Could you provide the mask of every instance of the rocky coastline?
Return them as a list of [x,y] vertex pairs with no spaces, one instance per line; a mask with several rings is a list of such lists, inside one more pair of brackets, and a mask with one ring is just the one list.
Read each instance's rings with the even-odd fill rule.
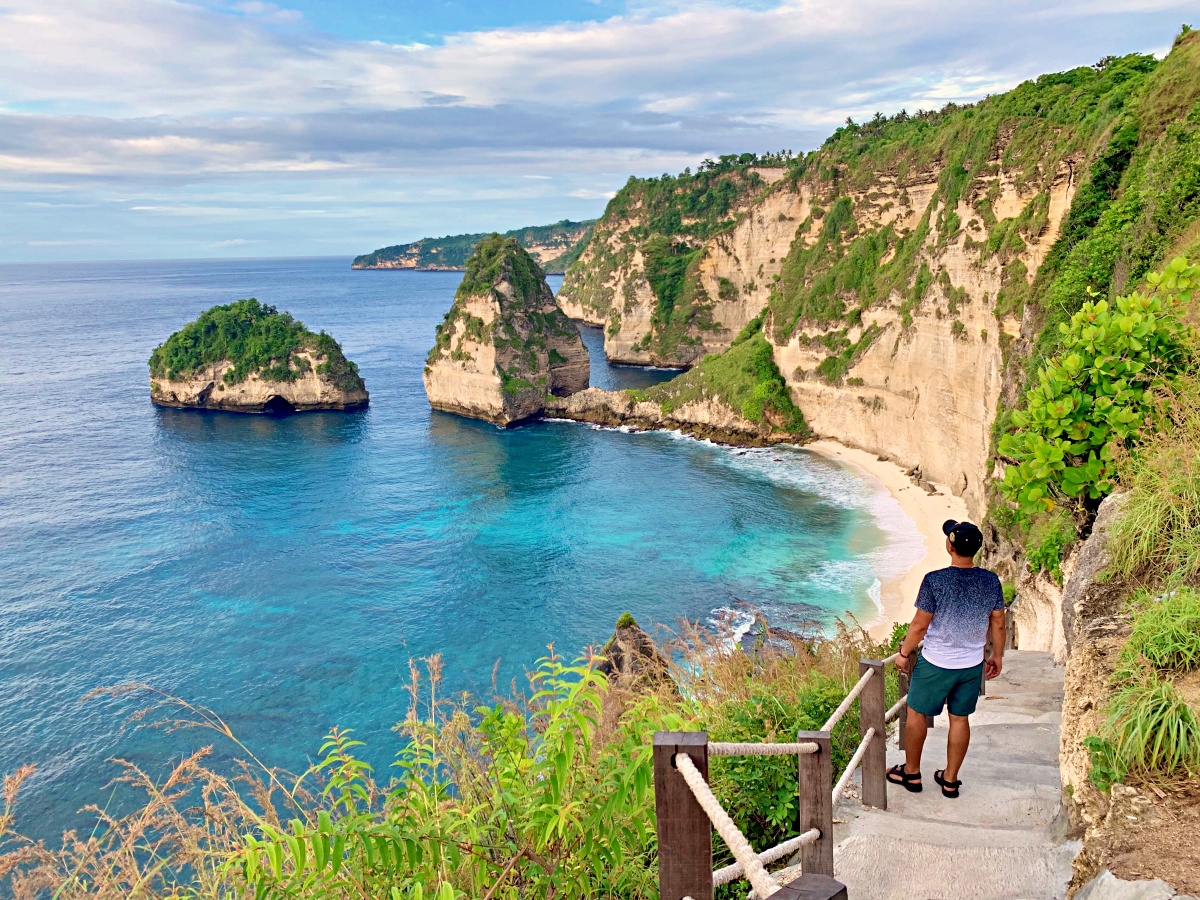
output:
[[235,368],[232,362],[224,360],[182,379],[173,380],[166,377],[150,377],[151,401],[157,406],[259,414],[285,414],[314,411],[351,411],[366,408],[369,404],[369,394],[365,387],[350,389],[339,387],[318,372],[325,358],[312,353],[302,352],[296,356],[309,364],[309,369],[293,380],[285,381],[264,379],[254,372],[239,382],[228,382],[224,376]]

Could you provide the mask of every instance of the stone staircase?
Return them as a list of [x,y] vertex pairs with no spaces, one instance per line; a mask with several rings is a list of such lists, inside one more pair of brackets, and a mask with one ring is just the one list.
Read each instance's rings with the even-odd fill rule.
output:
[[[972,744],[960,776],[963,783],[959,800],[944,799],[932,775],[945,764],[946,715],[930,731],[922,762],[925,790],[917,795],[889,785],[888,811],[863,808],[857,798],[844,798],[835,809],[835,873],[853,900],[997,900],[1011,898],[1064,898],[1079,843],[1066,841],[1061,806],[1058,759],[1064,670],[1054,667],[1049,653],[1009,651],[1001,677],[989,684],[972,719]],[[904,760],[892,737],[888,753],[888,765]]]

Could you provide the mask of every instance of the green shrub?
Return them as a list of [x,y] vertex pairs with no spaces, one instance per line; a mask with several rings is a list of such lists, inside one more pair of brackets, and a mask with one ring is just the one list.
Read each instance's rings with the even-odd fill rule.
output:
[[1035,515],[1026,542],[1026,558],[1032,572],[1045,571],[1051,575],[1058,584],[1062,585],[1063,577],[1061,566],[1067,550],[1075,541],[1077,536],[1077,529],[1073,518],[1060,509]]
[[998,451],[1007,464],[1002,490],[1007,498],[1017,502],[1026,515],[1053,508],[1064,500],[1086,505],[1111,492],[1115,480],[1114,452],[1119,448],[1129,448],[1155,412],[1154,390],[1171,385],[1191,360],[1190,330],[1181,322],[1180,308],[1200,279],[1200,268],[1179,257],[1160,276],[1150,275],[1150,294],[1135,293],[1117,299],[1111,306],[1107,301],[1088,302],[1062,327],[1062,351],[1039,371],[1036,385],[1027,391],[1025,408],[1013,412],[1011,430],[1000,440]]
[[1190,588],[1181,588],[1158,601],[1150,603],[1136,615],[1132,632],[1125,646],[1130,654],[1140,656],[1157,669],[1188,671],[1200,668],[1200,592]]
[[889,650],[894,652],[900,649],[904,640],[907,635],[910,623],[906,622],[894,622],[889,638],[888,643]]

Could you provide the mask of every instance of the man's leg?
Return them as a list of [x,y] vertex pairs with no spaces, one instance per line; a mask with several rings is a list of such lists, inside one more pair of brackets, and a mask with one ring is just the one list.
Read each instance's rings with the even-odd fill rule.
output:
[[[970,740],[970,730],[969,717],[949,714],[949,730],[947,742],[947,761],[943,776],[946,781],[952,782],[958,780],[959,771],[967,753]],[[911,717],[906,727],[911,729]]]
[[909,707],[907,713],[905,739],[905,771],[911,775],[920,772],[922,753],[928,730],[928,723],[925,715],[916,711]]

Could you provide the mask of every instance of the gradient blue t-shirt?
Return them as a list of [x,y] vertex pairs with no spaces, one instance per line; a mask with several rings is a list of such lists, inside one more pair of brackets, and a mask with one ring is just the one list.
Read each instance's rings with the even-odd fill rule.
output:
[[921,584],[916,603],[918,609],[931,613],[933,617],[925,638],[922,656],[936,666],[948,669],[963,669],[975,666],[982,662],[991,612],[1005,608],[1000,580],[992,571],[980,568],[964,568],[952,566],[928,573]]

